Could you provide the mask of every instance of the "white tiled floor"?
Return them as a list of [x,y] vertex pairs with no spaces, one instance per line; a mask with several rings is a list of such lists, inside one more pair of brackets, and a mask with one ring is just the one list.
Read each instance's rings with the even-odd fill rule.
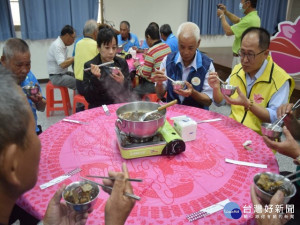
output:
[[[37,114],[38,118],[38,122],[42,127],[44,131],[53,124],[54,124],[64,118],[65,116],[63,111],[56,111],[52,113],[50,117],[46,117],[46,112],[38,112]],[[296,167],[293,163],[291,158],[285,156],[278,153],[277,152],[276,156],[279,165],[280,171],[295,171]],[[214,111],[224,115],[229,115],[230,113],[230,108],[229,106],[217,107],[212,104],[210,108],[211,111]],[[41,86],[44,96],[46,95],[45,86],[47,85],[44,83],[42,83]],[[72,104],[73,94],[73,90],[69,89],[69,93],[71,101],[71,105]],[[57,96],[57,98],[60,98],[60,94],[58,90],[55,90],[55,96]]]

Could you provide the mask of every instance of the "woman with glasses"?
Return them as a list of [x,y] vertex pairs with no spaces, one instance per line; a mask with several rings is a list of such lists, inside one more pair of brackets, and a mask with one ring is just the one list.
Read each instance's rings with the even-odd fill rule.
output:
[[281,68],[274,62],[269,54],[270,34],[263,28],[252,27],[247,29],[242,35],[241,47],[239,51],[239,55],[241,60],[241,64],[236,65],[233,70],[227,81],[229,84],[237,87],[237,91],[230,97],[223,95],[220,90],[220,81],[217,79],[218,73],[210,73],[210,76],[208,80],[209,84],[213,89],[213,95],[214,101],[218,106],[222,105],[226,102],[231,105],[231,112],[230,117],[261,134],[261,123],[264,122],[273,123],[277,118],[276,110],[280,105],[288,103],[295,85],[293,79]]

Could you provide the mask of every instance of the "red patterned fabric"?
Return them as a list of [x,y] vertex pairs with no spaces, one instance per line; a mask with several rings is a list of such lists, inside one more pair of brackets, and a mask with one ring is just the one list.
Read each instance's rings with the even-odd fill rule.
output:
[[[75,114],[67,118],[88,122],[88,125],[73,124],[60,121],[43,132],[40,136],[42,147],[39,176],[36,186],[30,191],[24,194],[18,201],[18,205],[38,218],[43,218],[48,202],[58,188],[62,183],[55,185],[44,190],[40,190],[38,186],[77,167],[81,167],[83,171],[62,182],[66,184],[79,180],[79,176],[92,175],[107,175],[109,170],[121,171],[121,163],[125,161],[130,172],[130,176],[134,178],[143,178],[143,183],[132,182],[134,193],[142,198],[137,202],[126,223],[127,224],[172,224],[181,225],[189,223],[185,216],[194,212],[226,199],[238,203],[243,213],[243,206],[252,205],[250,195],[250,188],[254,174],[265,171],[278,172],[278,165],[276,159],[271,150],[267,148],[260,136],[245,126],[229,118],[213,112],[183,105],[176,105],[167,109],[167,119],[174,116],[187,115],[196,120],[203,120],[221,117],[222,121],[198,124],[197,139],[186,143],[186,151],[179,155],[171,157],[159,156],[126,160],[122,159],[118,148],[114,129],[116,117],[115,111],[122,105],[108,105],[111,115],[107,117],[101,108],[96,108]],[[226,219],[222,210],[214,214],[193,222],[193,224],[255,224],[255,220],[242,217],[237,220]],[[105,192],[101,191],[93,212],[89,218],[87,224],[104,224],[104,207],[108,196]],[[224,158],[265,164],[269,165],[267,169],[241,166],[225,163]],[[242,145],[247,140],[252,140],[252,151],[245,150]],[[94,179],[101,183],[101,179]]]

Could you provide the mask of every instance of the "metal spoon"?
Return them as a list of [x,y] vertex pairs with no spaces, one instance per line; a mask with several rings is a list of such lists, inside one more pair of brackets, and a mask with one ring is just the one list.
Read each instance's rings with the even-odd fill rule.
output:
[[[173,83],[175,82],[177,82],[172,79],[173,78],[168,77],[165,73],[166,78],[173,82]],[[160,71],[158,70],[155,68],[154,67],[155,71]]]
[[[219,78],[219,76],[215,75],[216,77],[222,84],[226,85],[229,83],[227,82],[226,82]],[[209,73],[214,72],[212,70],[208,70]]]
[[158,107],[158,109],[153,111],[147,112],[140,117],[139,120],[140,121],[144,121],[146,117],[147,117],[152,114],[162,110],[177,103],[177,99],[174,100],[162,106]]
[[217,78],[222,84],[227,85],[228,83],[219,78],[219,76],[216,76]]

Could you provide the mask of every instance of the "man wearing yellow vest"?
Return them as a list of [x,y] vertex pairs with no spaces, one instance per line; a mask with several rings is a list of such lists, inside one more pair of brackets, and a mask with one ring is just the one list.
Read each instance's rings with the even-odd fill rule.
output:
[[260,134],[261,134],[261,122],[274,122],[277,118],[276,110],[281,105],[289,102],[290,97],[295,86],[294,81],[287,73],[274,62],[269,54],[270,34],[264,28],[250,27],[242,34],[241,43],[241,47],[239,51],[239,55],[241,59],[241,64],[236,65],[227,80],[230,85],[237,86],[237,91],[230,97],[223,95],[220,90],[220,83],[217,78],[218,74],[214,72],[210,73],[208,80],[209,85],[213,88],[213,97],[214,101],[217,106],[224,105],[226,100],[227,104],[231,104],[231,112],[230,117],[250,128]]

